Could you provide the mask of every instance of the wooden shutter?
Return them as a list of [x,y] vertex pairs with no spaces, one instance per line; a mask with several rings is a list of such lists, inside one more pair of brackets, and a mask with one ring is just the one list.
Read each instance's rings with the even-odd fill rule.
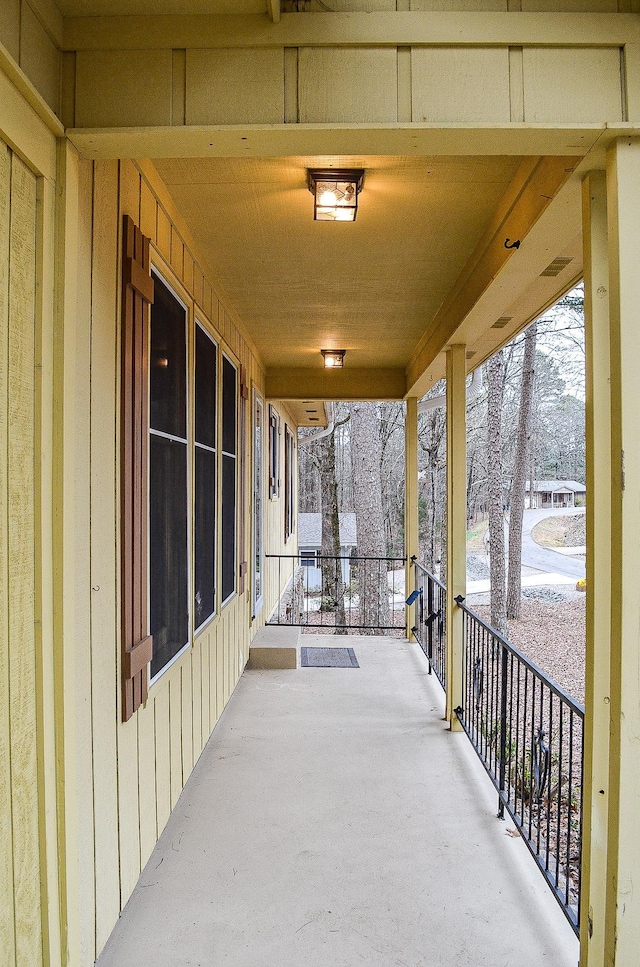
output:
[[249,390],[245,366],[240,365],[240,408],[239,431],[239,492],[240,496],[239,513],[239,529],[238,542],[240,562],[239,567],[239,594],[244,593],[246,585],[246,578],[248,567],[246,556],[246,515],[247,493],[246,486],[247,444],[246,437],[247,415],[247,402],[249,395]]
[[269,494],[270,498],[275,498],[278,493],[278,481],[277,477],[278,473],[277,459],[278,451],[278,420],[274,409],[270,404],[269,409]]
[[148,665],[152,656],[152,638],[148,633],[147,599],[148,593],[148,562],[147,547],[149,404],[148,396],[149,306],[153,302],[154,284],[150,272],[149,241],[125,214],[123,229],[122,357],[121,434],[121,507],[122,680],[123,720],[127,721],[147,698],[148,684]]

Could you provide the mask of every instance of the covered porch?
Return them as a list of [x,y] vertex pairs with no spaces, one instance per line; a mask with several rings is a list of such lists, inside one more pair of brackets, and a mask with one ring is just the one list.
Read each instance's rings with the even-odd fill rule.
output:
[[236,967],[318,965],[466,965],[493,967],[526,963],[531,967],[575,967],[579,948],[575,936],[509,822],[496,819],[496,796],[465,735],[450,731],[443,718],[444,695],[417,643],[385,637],[324,637],[304,635],[304,644],[353,647],[360,668],[304,668],[272,671],[246,670],[199,760],[121,918],[98,962],[99,967],[122,967],[135,951],[136,964],[158,967],[232,964]]
[[[462,733],[466,514],[466,381],[469,374],[583,277],[587,323],[587,630],[581,967],[637,967],[640,944],[638,831],[640,703],[640,439],[637,432],[640,277],[640,0],[513,2],[403,2],[347,0],[339,12],[250,0],[12,0],[0,22],[0,450],[0,744],[0,957],[2,967],[87,967],[108,965],[342,963],[346,964],[576,964],[575,939],[520,841],[495,819],[496,798]],[[383,640],[356,644],[361,669],[245,673],[248,650],[280,597],[279,574],[265,559],[297,552],[295,501],[296,427],[318,424],[327,401],[407,401],[405,559],[418,555],[418,401],[447,378],[447,714],[416,645]],[[331,169],[366,174],[357,223],[315,221],[308,177]],[[175,457],[178,485],[161,489],[180,503],[151,523],[146,456],[151,445]],[[148,534],[162,547],[173,523],[178,537],[156,558],[181,570],[180,628],[170,633],[162,581],[149,572]],[[174,360],[147,337],[155,277],[173,308]],[[151,425],[146,385],[174,365],[180,377],[157,397],[177,425]],[[346,367],[324,371],[322,351],[346,351]]]

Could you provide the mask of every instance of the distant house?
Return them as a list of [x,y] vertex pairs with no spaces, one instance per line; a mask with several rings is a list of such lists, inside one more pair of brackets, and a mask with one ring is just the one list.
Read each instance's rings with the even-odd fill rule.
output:
[[547,480],[545,481],[535,481],[532,499],[529,494],[530,488],[530,481],[526,485],[527,496],[525,500],[525,506],[535,510],[543,508],[556,509],[572,507],[584,502],[584,497],[586,493],[586,486],[576,481],[568,480]]
[[[304,581],[305,589],[310,590],[320,589],[322,582],[322,577],[318,559],[321,549],[322,515],[318,513],[299,513],[298,518],[298,534],[300,561],[301,565],[306,569]],[[345,558],[342,562],[342,577],[345,584],[349,583],[350,575],[350,568],[349,557],[357,545],[357,538],[356,515],[352,513],[343,513],[339,515],[340,537],[340,557]]]

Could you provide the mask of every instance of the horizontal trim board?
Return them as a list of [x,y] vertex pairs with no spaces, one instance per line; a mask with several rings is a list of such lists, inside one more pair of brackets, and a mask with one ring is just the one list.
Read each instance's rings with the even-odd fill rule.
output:
[[302,400],[309,399],[342,401],[357,400],[400,400],[404,398],[406,387],[405,370],[398,368],[346,368],[339,370],[327,370],[315,368],[287,367],[266,370],[265,396],[271,400]]
[[0,119],[0,137],[39,175],[53,179],[56,173],[56,143],[54,138],[64,136],[63,126],[4,48],[0,44],[0,103],[3,109]]
[[282,15],[280,22],[274,24],[266,15],[126,16],[66,18],[65,23],[63,49],[67,51],[110,49],[176,49],[380,45],[384,46],[497,45],[520,46],[619,46],[640,41],[640,20],[636,14],[598,14],[498,12],[444,12],[397,11],[368,13],[291,13]]
[[603,124],[564,125],[512,123],[496,124],[467,124],[390,123],[386,124],[295,124],[228,126],[109,128],[77,128],[67,130],[67,135],[83,157],[92,160],[131,158],[278,157],[330,154],[334,155],[481,156],[513,155],[518,156],[558,155],[571,157],[586,155],[598,141],[640,135],[640,126],[622,123],[613,127]]

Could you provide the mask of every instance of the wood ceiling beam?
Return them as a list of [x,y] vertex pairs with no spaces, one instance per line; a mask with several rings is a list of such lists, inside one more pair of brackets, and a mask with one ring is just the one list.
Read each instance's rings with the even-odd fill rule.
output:
[[66,133],[83,157],[94,160],[152,158],[267,157],[340,155],[345,156],[392,155],[415,157],[459,156],[464,157],[551,155],[573,157],[578,153],[586,155],[597,142],[602,145],[620,136],[638,136],[640,127],[629,124],[611,125],[586,123],[582,125],[492,124],[488,125],[410,123],[382,125],[283,124],[277,125],[171,126],[116,128],[70,128]]
[[281,5],[280,0],[267,0],[267,4],[268,12],[274,24],[280,23],[281,18]]
[[327,370],[320,368],[285,367],[268,369],[266,374],[265,395],[267,399],[287,401],[294,400],[355,401],[364,400],[402,400],[405,394],[405,371],[401,368],[350,368],[347,360],[344,370]]
[[75,17],[64,19],[63,50],[213,48],[326,46],[507,46],[614,47],[640,43],[640,18],[634,14],[604,14],[529,13],[407,12],[282,14],[277,21],[274,14],[280,11],[280,0],[267,0],[272,20],[264,15],[218,15]]

